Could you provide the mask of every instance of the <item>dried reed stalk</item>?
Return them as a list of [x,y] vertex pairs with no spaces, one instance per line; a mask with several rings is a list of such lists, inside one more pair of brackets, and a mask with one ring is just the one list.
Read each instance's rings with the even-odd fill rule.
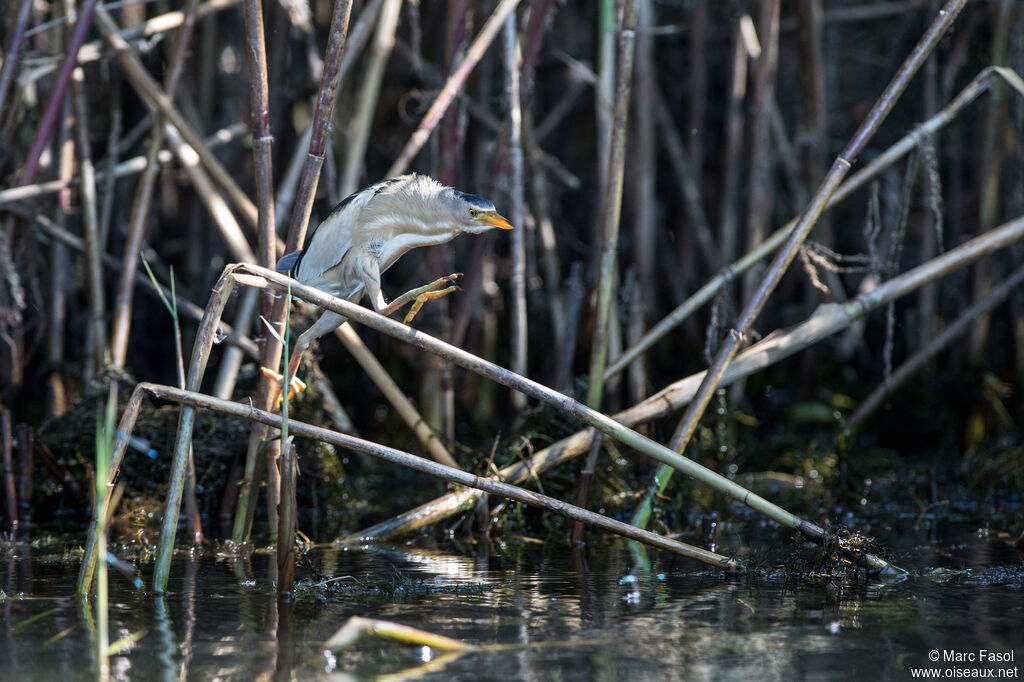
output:
[[[336,0],[324,60],[324,67],[314,110],[309,147],[289,225],[284,252],[288,253],[300,249],[303,243],[328,142],[342,60],[344,56],[351,9],[351,0]],[[267,428],[254,424],[248,443],[244,478],[240,487],[232,537],[233,542],[243,542],[248,540],[255,507],[255,482],[253,478],[260,446],[267,434]],[[267,465],[269,521],[271,528],[276,530],[276,515],[278,488],[277,469],[272,460]],[[265,333],[261,366],[274,368],[279,365],[282,351],[280,343],[270,333]],[[255,404],[265,410],[270,408],[272,382],[267,376],[260,377]],[[275,329],[284,328],[286,301],[278,296],[268,319]]]
[[[503,32],[504,52],[503,56],[509,112],[509,176],[512,224],[520,227],[511,234],[512,270],[510,277],[511,299],[511,370],[519,374],[527,376],[528,329],[526,291],[526,265],[524,211],[524,162],[522,142],[522,108],[520,84],[520,54],[515,14],[506,19]],[[522,410],[527,406],[526,398],[522,393],[512,392],[512,402],[515,409]]]

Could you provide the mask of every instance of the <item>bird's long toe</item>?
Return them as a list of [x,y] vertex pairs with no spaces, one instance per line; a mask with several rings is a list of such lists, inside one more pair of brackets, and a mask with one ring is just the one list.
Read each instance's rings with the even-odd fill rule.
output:
[[453,285],[440,290],[433,290],[420,293],[415,298],[413,303],[404,319],[404,324],[409,324],[427,301],[437,299],[447,295],[459,289],[459,287]]

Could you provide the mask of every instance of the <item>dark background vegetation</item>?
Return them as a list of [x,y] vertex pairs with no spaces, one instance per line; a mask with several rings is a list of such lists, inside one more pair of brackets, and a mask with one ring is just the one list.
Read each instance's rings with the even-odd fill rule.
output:
[[[729,111],[742,24],[751,19],[765,50],[763,3],[650,0],[641,4],[619,246],[612,356],[752,246],[757,224],[769,235],[796,215],[939,8],[935,1],[784,0],[779,17],[777,73],[762,76],[762,60],[745,56],[741,96]],[[817,479],[819,498],[846,504],[884,485],[907,492],[923,507],[967,490],[1010,503],[1024,478],[1024,448],[1018,426],[1024,419],[1024,292],[1018,291],[892,396],[855,434],[844,438],[844,420],[885,377],[885,347],[898,365],[1021,262],[1019,245],[938,281],[932,310],[920,294],[898,301],[891,331],[883,313],[719,394],[689,453],[723,471],[740,474],[770,470]],[[523,0],[516,12],[522,46],[526,167],[525,216],[528,376],[557,389],[583,396],[593,333],[601,207],[607,146],[600,121],[600,3]],[[70,188],[0,205],[0,398],[16,423],[28,423],[62,463],[84,482],[104,379],[176,383],[172,320],[154,294],[141,288],[135,294],[127,357],[121,374],[94,359],[85,254],[58,246],[39,218],[82,236],[84,203],[77,183]],[[837,277],[845,291],[820,292],[796,261],[756,324],[760,334],[800,322],[820,303],[841,299],[934,256],[935,222],[946,250],[1024,212],[1024,103],[1008,88],[998,88],[966,109],[934,138],[934,160],[922,154],[913,176],[906,157],[826,216],[810,238],[840,254],[870,256],[868,223],[873,193],[877,193],[880,243],[886,249],[906,221],[901,260],[892,271],[871,259]],[[365,341],[438,431],[450,438],[459,461],[481,473],[492,456],[500,465],[579,428],[547,408],[516,409],[508,392],[387,338],[364,332]],[[357,185],[381,179],[495,4],[485,0],[404,2]],[[74,129],[85,124],[97,173],[103,252],[121,261],[137,174],[105,182],[109,165],[145,153],[154,119],[109,52],[82,66],[87,122],[66,106],[50,140],[37,181],[78,174]],[[424,308],[415,325],[502,365],[509,365],[510,239],[503,232],[411,253],[383,277],[389,297],[450,271],[465,271],[462,292]],[[506,216],[513,212],[505,73],[500,34],[412,168],[490,198]],[[1024,68],[1024,11],[1015,0],[973,1],[861,156],[867,162],[945,105],[987,65]],[[310,120],[332,5],[298,2],[265,2],[274,183],[279,188]],[[163,283],[173,270],[178,293],[201,307],[230,255],[187,175],[176,160],[163,164],[146,218],[145,256]],[[241,6],[230,6],[200,18],[174,103],[202,136],[250,122],[249,78]],[[309,450],[302,463],[304,509],[350,509],[355,524],[437,494],[444,484],[347,455]],[[607,389],[604,410],[610,414],[707,365],[708,358],[750,291],[739,276],[724,296],[679,326]],[[59,63],[67,35],[60,23],[26,38],[17,76],[0,112],[0,184],[15,187],[53,85],[53,73],[28,77],[34,68]],[[336,340],[325,336],[313,354],[361,436],[416,453],[420,445]],[[340,176],[370,56],[363,47],[340,85],[333,132],[311,221],[315,225],[342,197]],[[224,480],[245,449],[246,427],[209,417],[196,434],[201,508],[216,516]],[[142,426],[160,457],[129,456],[130,497],[160,496],[174,421],[172,407]],[[646,485],[649,463],[610,456],[600,468],[600,495],[610,511],[629,511],[629,492]],[[216,156],[249,195],[255,198],[252,138],[243,132],[215,148]],[[131,41],[155,80],[163,80],[172,33]],[[58,483],[37,472],[39,519],[78,505]],[[125,6],[113,13],[124,27],[178,8],[173,2]],[[571,499],[579,463],[570,463],[549,479],[544,491]],[[241,401],[255,390],[256,360],[247,357],[234,396]],[[62,2],[36,3],[30,27],[64,16]],[[19,1],[5,0],[0,15],[0,37],[10,37]],[[315,392],[297,402],[298,419],[322,420]],[[676,415],[645,427],[663,443],[675,427]],[[552,308],[555,299],[572,314],[558,336]],[[118,274],[104,266],[103,289],[111,302]],[[540,237],[543,220],[550,220],[556,242],[549,250]],[[191,347],[195,320],[183,319],[185,354]],[[696,189],[700,214],[685,199],[686,182]],[[805,18],[813,11],[824,12],[820,33]],[[370,3],[356,1],[352,26]],[[215,375],[220,353],[215,351],[207,377]],[[763,163],[750,162],[760,144]]]

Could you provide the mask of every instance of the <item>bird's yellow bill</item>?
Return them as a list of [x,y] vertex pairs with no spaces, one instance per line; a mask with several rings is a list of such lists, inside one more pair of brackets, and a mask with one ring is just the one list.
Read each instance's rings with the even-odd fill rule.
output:
[[504,217],[496,213],[484,213],[478,216],[478,220],[488,225],[502,229],[509,230],[515,227]]

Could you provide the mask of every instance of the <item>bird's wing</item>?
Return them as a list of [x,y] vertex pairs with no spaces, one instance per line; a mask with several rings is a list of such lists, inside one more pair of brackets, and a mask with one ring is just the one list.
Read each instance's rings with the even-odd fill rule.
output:
[[296,264],[301,258],[304,252],[300,250],[285,255],[276,263],[276,271],[283,274],[287,274],[296,269]]
[[338,265],[352,246],[355,231],[360,224],[360,215],[365,207],[379,194],[392,191],[397,187],[415,178],[414,174],[389,179],[376,183],[350,195],[336,206],[313,231],[306,240],[306,247],[293,264],[295,275],[300,281],[309,282]]

